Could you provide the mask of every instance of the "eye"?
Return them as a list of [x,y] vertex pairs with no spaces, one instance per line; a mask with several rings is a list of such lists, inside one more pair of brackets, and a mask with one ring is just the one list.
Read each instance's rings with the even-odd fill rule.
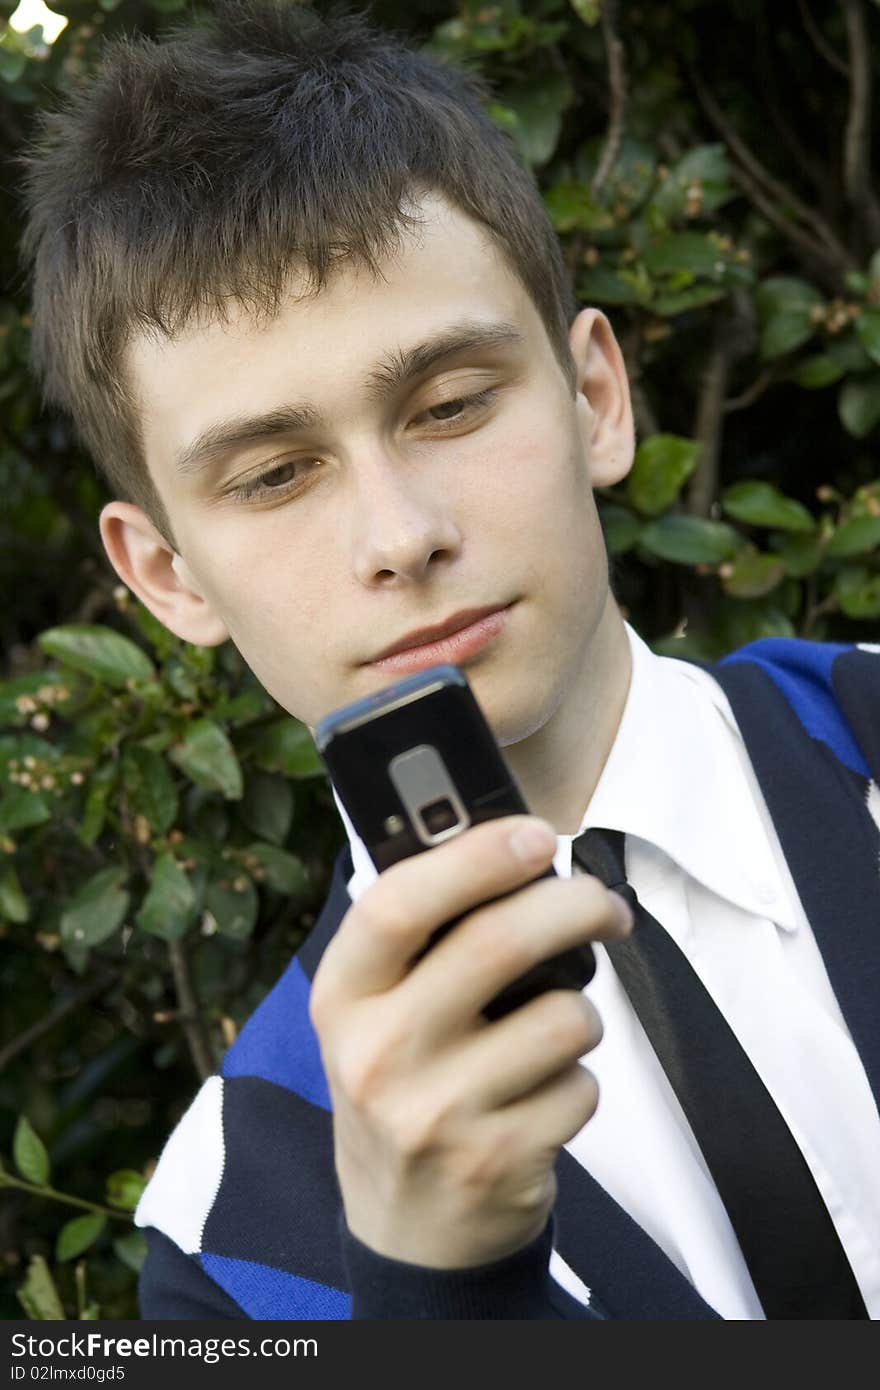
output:
[[309,466],[317,466],[317,461],[312,459],[295,459],[282,462],[256,477],[245,480],[233,488],[232,495],[239,500],[247,500],[254,497],[268,497],[273,494],[279,495],[296,490],[305,480],[303,474]]
[[450,423],[457,424],[487,408],[498,392],[491,388],[478,393],[439,402],[435,405],[427,408],[419,418],[428,418],[438,424]]

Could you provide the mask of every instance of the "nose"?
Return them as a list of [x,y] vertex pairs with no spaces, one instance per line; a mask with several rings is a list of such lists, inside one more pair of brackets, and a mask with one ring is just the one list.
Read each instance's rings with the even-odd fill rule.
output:
[[387,586],[423,579],[429,567],[454,558],[461,548],[461,533],[452,513],[450,499],[410,462],[385,459],[359,469],[359,484],[353,510],[353,535],[354,569],[359,581],[368,587]]

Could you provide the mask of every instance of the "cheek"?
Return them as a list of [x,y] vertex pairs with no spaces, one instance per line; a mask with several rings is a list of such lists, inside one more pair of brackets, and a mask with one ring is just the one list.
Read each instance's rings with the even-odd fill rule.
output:
[[573,552],[589,549],[598,522],[581,438],[570,417],[555,426],[537,431],[532,423],[511,436],[508,449],[484,460],[485,496],[492,501],[492,530],[505,538],[506,544],[521,547],[521,554],[539,560],[542,570],[552,569],[556,562],[570,564]]

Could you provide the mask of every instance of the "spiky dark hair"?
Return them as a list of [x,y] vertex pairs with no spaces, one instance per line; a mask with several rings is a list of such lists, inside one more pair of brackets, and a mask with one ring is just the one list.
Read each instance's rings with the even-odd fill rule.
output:
[[534,302],[573,389],[568,330],[574,306],[557,239],[531,174],[521,165],[511,141],[484,113],[488,92],[482,81],[378,28],[367,13],[337,6],[322,13],[285,0],[221,0],[211,17],[172,29],[161,41],[131,36],[107,41],[100,70],[55,111],[46,114],[23,160],[27,219],[22,249],[32,276],[33,363],[47,403],[65,409],[114,496],[139,504],[173,546],[171,524],[152,482],[143,452],[136,401],[123,366],[124,347],[134,333],[150,329],[172,337],[195,315],[222,316],[232,301],[257,315],[277,313],[288,272],[296,265],[319,291],[341,259],[356,260],[375,270],[409,226],[414,198],[431,190],[486,227]]

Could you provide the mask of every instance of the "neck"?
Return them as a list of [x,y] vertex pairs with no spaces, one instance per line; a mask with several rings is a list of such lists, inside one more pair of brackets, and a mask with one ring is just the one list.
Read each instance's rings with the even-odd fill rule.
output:
[[504,752],[532,813],[548,820],[559,834],[576,834],[613,744],[625,706],[631,675],[631,656],[628,638],[619,609],[610,591],[601,618],[585,650],[581,664],[559,706],[543,726],[520,743],[508,745]]

